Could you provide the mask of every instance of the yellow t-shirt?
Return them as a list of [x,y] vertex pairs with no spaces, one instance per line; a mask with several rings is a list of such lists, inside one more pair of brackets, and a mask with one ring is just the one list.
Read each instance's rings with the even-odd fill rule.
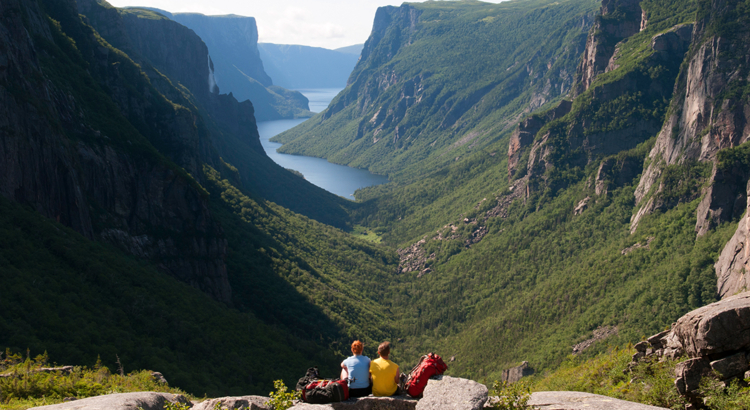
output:
[[372,394],[375,396],[390,396],[394,394],[398,387],[395,380],[396,375],[399,369],[397,365],[393,362],[379,357],[378,359],[372,360],[370,364],[370,372],[372,376],[373,385],[372,388]]

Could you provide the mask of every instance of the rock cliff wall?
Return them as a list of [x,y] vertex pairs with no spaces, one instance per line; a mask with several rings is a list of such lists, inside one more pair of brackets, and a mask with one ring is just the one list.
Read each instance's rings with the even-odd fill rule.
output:
[[740,221],[738,227],[733,236],[723,249],[715,266],[717,277],[717,292],[721,298],[729,297],[743,291],[750,289],[750,258],[750,212],[745,211],[745,215]]
[[[667,101],[671,98],[674,82],[691,40],[693,24],[680,24],[662,32],[649,28],[645,20],[645,12],[636,1],[624,0],[603,1],[601,12],[589,34],[577,75],[577,83],[571,94],[575,97],[571,106],[557,116],[554,111],[524,120],[510,139],[508,172],[511,179],[519,175],[530,175],[529,187],[531,191],[541,191],[550,188],[553,192],[575,181],[570,176],[578,174],[591,162],[632,149],[656,134],[661,127]],[[645,50],[637,54],[624,55],[618,50],[628,44],[632,49],[634,43],[642,43]],[[523,164],[518,164],[526,155],[529,160]],[[525,172],[519,172],[518,166],[525,166]],[[621,67],[622,60],[631,62]],[[635,38],[643,30],[647,32]],[[627,172],[632,179],[633,172]]]
[[611,70],[610,60],[614,57],[617,43],[637,33],[647,26],[644,17],[645,11],[641,9],[639,0],[603,0],[600,11],[588,36],[585,49],[577,73],[577,86],[574,90],[574,96],[589,89],[597,75]]
[[179,82],[190,90],[197,99],[203,103],[207,102],[210,94],[219,91],[209,80],[213,74],[211,61],[206,44],[190,29],[174,21],[164,18],[156,18],[127,10],[121,13],[124,26],[131,42],[140,55],[174,81]]
[[[129,11],[138,16],[139,21],[128,29],[135,30],[141,25],[153,26],[157,33],[159,41],[145,37],[137,42],[147,48],[143,54],[148,56],[155,51],[162,55],[173,49],[181,49],[181,42],[204,43],[209,53],[213,74],[209,73],[211,80],[218,88],[240,101],[250,100],[254,106],[256,118],[260,121],[310,116],[307,98],[298,91],[289,90],[273,85],[272,80],[265,71],[259,53],[257,44],[258,38],[257,26],[254,18],[234,15],[216,16],[209,16],[193,13],[170,13],[154,9],[189,31],[189,35],[182,34],[178,37],[171,36],[172,26],[158,19],[149,18],[141,11],[124,9],[122,14],[127,15]],[[153,61],[156,67],[169,67],[165,60],[158,63]],[[195,94],[199,95],[192,86],[186,84]],[[186,63],[190,55],[181,58]],[[198,71],[193,69],[191,74],[196,76]],[[139,38],[140,33],[130,33]],[[205,65],[206,58],[199,63]]]
[[[172,275],[207,292],[218,300],[229,302],[231,295],[224,261],[226,247],[221,228],[210,216],[206,196],[195,180],[153,148],[161,147],[187,170],[197,169],[196,148],[202,139],[195,129],[195,116],[183,108],[175,107],[151,87],[145,77],[129,59],[96,40],[95,34],[81,24],[74,1],[55,1],[31,2],[10,0],[0,4],[0,55],[6,56],[0,63],[0,106],[1,116],[0,171],[5,177],[0,180],[0,193],[9,199],[32,206],[42,214],[66,224],[90,238],[112,243],[135,255],[150,259]],[[136,87],[145,93],[137,96],[130,92]],[[51,25],[45,13],[61,23]]]
[[[741,6],[733,1],[717,1],[707,2],[701,18],[697,23],[692,38],[691,52],[675,87],[675,96],[668,116],[659,134],[655,145],[649,156],[649,164],[645,170],[635,194],[636,201],[641,207],[632,220],[632,230],[636,229],[640,218],[658,208],[659,182],[666,167],[694,162],[716,163],[719,150],[735,147],[747,141],[750,134],[750,104],[746,95],[741,90],[746,87],[749,67],[747,40],[750,38],[747,17],[742,18],[733,25],[731,31],[722,31],[717,27],[727,27],[725,20],[736,19]],[[722,222],[731,220],[744,210],[744,191],[747,175],[715,170],[703,192],[704,199],[699,207],[696,224],[696,232],[701,235]]]
[[258,32],[255,18],[234,15],[218,16],[210,16],[194,13],[176,13],[168,16],[173,20],[193,30],[206,43],[216,63],[216,73],[217,79],[226,91],[232,91],[239,100],[249,99],[251,95],[245,95],[241,90],[239,82],[247,81],[246,76],[253,78],[265,87],[273,85],[272,79],[266,72],[258,50]]

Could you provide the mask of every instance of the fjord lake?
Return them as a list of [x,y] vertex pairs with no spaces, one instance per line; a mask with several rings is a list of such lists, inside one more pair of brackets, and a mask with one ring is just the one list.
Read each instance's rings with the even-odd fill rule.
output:
[[[294,127],[308,119],[296,119],[257,122],[261,143],[267,155],[275,162],[285,168],[299,171],[311,183],[332,193],[348,199],[354,199],[353,193],[360,188],[386,183],[389,179],[385,176],[373,174],[366,170],[331,163],[324,159],[320,158],[297,155],[283,154],[275,151],[283,145],[269,140],[278,134]],[[316,113],[324,110],[341,89],[306,89],[299,91],[309,99],[309,106],[311,111]]]

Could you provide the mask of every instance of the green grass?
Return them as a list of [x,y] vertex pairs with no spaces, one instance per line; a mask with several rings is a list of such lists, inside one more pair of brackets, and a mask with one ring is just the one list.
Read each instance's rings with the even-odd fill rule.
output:
[[570,355],[557,370],[532,378],[532,391],[570,391],[587,392],[650,405],[678,410],[683,409],[687,403],[677,392],[674,386],[674,367],[680,360],[667,359],[659,362],[656,358],[641,361],[631,369],[630,365],[632,356],[636,351],[629,345],[624,348],[612,347],[607,351],[588,359]]
[[381,243],[382,239],[380,235],[379,235],[374,231],[363,226],[357,224],[354,228],[351,234],[356,237],[370,242],[377,243]]

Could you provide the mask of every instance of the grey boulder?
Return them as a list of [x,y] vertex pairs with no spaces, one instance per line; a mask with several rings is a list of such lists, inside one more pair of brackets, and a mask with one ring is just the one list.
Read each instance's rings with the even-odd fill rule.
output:
[[140,409],[147,410],[162,410],[167,402],[176,403],[191,404],[184,396],[167,393],[147,392],[136,392],[134,393],[122,393],[99,396],[53,405],[37,407],[30,409],[61,410],[136,410]]
[[671,334],[667,339],[668,347],[681,348],[690,358],[705,357],[718,357],[750,348],[750,292],[744,292],[739,294],[708,305],[690,312],[683,316],[673,325]]
[[440,376],[429,380],[423,394],[423,398],[419,400],[416,406],[416,410],[432,410],[443,409],[466,410],[478,410],[483,408],[488,398],[488,391],[486,386],[471,380],[446,376]]
[[226,397],[206,400],[197,404],[190,409],[193,410],[212,410],[217,406],[222,409],[233,410],[237,409],[252,410],[272,410],[272,407],[268,403],[270,399],[268,397],[258,396],[243,396],[239,397]]
[[666,410],[665,408],[636,403],[617,399],[606,396],[589,393],[561,391],[553,392],[536,392],[532,394],[528,404],[542,410],[645,410]]
[[749,367],[747,358],[745,353],[741,352],[722,359],[716,360],[710,363],[711,368],[718,373],[723,380],[742,375],[747,371]]

